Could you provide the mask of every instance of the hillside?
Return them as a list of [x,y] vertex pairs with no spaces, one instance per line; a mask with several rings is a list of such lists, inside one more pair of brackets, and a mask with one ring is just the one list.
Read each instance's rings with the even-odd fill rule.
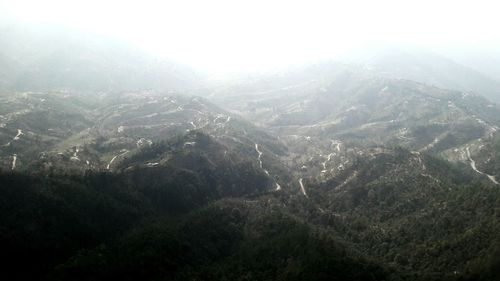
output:
[[[373,47],[368,51],[365,49],[349,52],[340,58],[341,61],[358,65],[368,72],[381,77],[410,80],[442,88],[450,89],[482,95],[495,102],[499,102],[498,94],[500,91],[500,82],[496,76],[489,74],[491,72],[487,70],[479,71],[477,65],[472,62],[467,62],[462,59],[452,60],[445,55],[441,55],[436,52],[409,47]],[[491,60],[495,57],[490,55],[487,59]],[[449,56],[453,57],[453,53]],[[488,64],[480,64],[484,66]]]
[[202,74],[176,62],[159,59],[119,40],[55,26],[7,25],[0,25],[0,220],[1,272],[9,280],[356,280],[451,280],[500,280],[500,151],[500,108],[497,103],[500,85],[494,78],[445,57],[420,50],[375,50],[365,53],[353,53],[337,61],[327,60],[288,67],[284,70],[221,77]]

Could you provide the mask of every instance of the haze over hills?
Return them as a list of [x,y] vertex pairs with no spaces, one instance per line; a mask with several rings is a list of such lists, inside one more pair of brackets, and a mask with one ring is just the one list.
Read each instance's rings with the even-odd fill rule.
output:
[[498,63],[500,58],[500,54],[498,53],[498,49],[494,46],[484,46],[478,47],[473,45],[459,48],[450,48],[446,50],[435,50],[444,55],[461,64],[472,68],[493,79],[498,80],[498,77],[500,77],[500,71],[498,67]]
[[[422,48],[408,47],[371,47],[368,51],[362,50],[351,52],[341,57],[339,60],[356,64],[369,71],[374,71],[377,75],[390,78],[402,79],[406,79],[424,83],[438,87],[463,91],[471,91],[477,94],[480,94],[494,101],[498,102],[498,92],[500,85],[499,78],[486,69],[484,74],[467,64],[461,64],[435,52],[426,50]],[[469,63],[476,66],[478,65],[470,61],[464,61],[464,63]],[[495,57],[488,57],[489,61]]]
[[39,279],[44,280],[276,280],[499,280],[500,182],[499,128],[500,124],[500,83],[492,72],[421,49],[371,49],[337,58],[290,67],[283,70],[230,76],[220,80],[177,62],[160,59],[124,42],[88,33],[82,34],[70,29],[3,26],[0,30],[0,220],[0,241],[3,273],[11,280]]
[[153,56],[123,40],[115,39],[89,32],[67,28],[56,25],[46,25],[38,26],[27,24],[22,25],[10,24],[2,24],[0,28],[0,59],[2,63],[2,91],[48,91],[61,90],[107,92],[153,89],[165,91],[190,87],[195,87],[201,78],[198,73],[186,66]]

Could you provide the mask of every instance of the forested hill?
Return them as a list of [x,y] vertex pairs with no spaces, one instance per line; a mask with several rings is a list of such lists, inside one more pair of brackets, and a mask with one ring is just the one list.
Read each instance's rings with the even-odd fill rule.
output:
[[159,59],[120,40],[53,26],[7,26],[0,20],[0,255],[0,276],[7,280],[279,280],[500,281],[500,129],[499,82],[453,60],[425,52],[398,51],[358,54],[339,60],[323,60],[269,72],[213,77],[170,60]]

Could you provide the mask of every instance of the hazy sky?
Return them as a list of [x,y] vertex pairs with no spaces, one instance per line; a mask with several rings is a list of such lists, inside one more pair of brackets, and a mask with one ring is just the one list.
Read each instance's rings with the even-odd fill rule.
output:
[[423,45],[486,44],[500,41],[500,1],[419,0],[415,1],[392,0],[362,1],[316,1],[312,0],[292,1],[253,0],[245,1],[230,0],[126,1],[87,0],[83,1],[57,0],[0,0],[0,9],[23,20],[39,22],[54,22],[111,35],[130,41],[152,52],[190,64],[196,67],[212,70],[253,69],[304,62],[308,60],[332,56],[348,48],[369,42],[386,43],[407,43]]

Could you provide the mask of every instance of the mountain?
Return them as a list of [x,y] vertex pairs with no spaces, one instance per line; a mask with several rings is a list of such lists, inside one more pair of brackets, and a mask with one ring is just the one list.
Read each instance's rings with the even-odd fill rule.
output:
[[449,48],[446,50],[438,50],[437,52],[441,53],[442,55],[446,56],[463,65],[471,68],[489,77],[490,78],[498,81],[500,78],[500,69],[499,65],[500,59],[500,55],[498,52],[498,48],[493,44],[490,46],[479,46],[475,45],[473,46],[457,46],[453,48]]
[[[274,185],[278,183],[279,174],[286,174],[286,168],[275,159],[287,150],[279,140],[236,116],[230,114],[201,98],[175,95],[166,95],[149,92],[104,95],[95,95],[95,103],[85,103],[82,96],[63,93],[30,93],[16,94],[2,99],[5,109],[0,130],[3,145],[0,154],[4,170],[39,171],[58,171],[112,170],[119,167],[122,160],[132,157],[155,144],[177,136],[181,137],[194,131],[202,132],[218,143],[220,152],[229,155],[238,154],[248,158],[261,167],[265,156],[264,171],[271,176],[276,177]],[[187,139],[179,148],[192,150],[197,148],[196,140]],[[142,164],[152,166],[163,163],[162,159],[145,158]],[[257,150],[266,152],[264,157]]]
[[[316,80],[296,79],[297,74],[285,74],[268,77],[270,81],[276,80],[281,81],[287,76],[292,86],[283,87],[274,85],[282,82],[273,83],[257,81],[253,87],[255,91],[234,99],[225,95],[238,92],[237,86],[219,89],[221,97],[213,99],[232,111],[267,128],[277,135],[293,150],[296,145],[303,155],[304,148],[298,139],[310,147],[317,140],[317,148],[308,162],[323,162],[326,156],[331,162],[332,153],[337,153],[337,143],[349,143],[361,149],[367,145],[400,146],[412,150],[438,155],[448,160],[469,163],[479,149],[492,142],[496,137],[500,122],[500,109],[497,105],[478,95],[462,92],[442,89],[408,80],[381,78],[377,78],[356,72],[341,65],[335,71],[331,71],[332,66],[318,65],[312,67],[321,73]],[[304,72],[310,73],[310,68],[304,68]],[[297,166],[310,166],[304,162]],[[491,174],[499,174],[498,170]]]
[[306,180],[309,199],[316,210],[311,208],[309,220],[336,230],[342,227],[341,236],[356,245],[357,249],[386,260],[387,264],[396,265],[405,272],[426,272],[421,278],[435,276],[452,276],[466,272],[473,260],[480,256],[479,252],[494,248],[494,242],[499,225],[497,218],[498,214],[496,206],[499,196],[499,189],[476,175],[465,165],[455,166],[425,154],[398,149],[377,149],[372,150],[369,154],[363,153],[337,177],[324,181],[320,181],[310,178]]
[[262,74],[242,75],[232,79],[210,80],[177,64],[161,62],[121,42],[53,27],[23,28],[3,25],[1,31],[0,63],[6,65],[0,72],[0,221],[1,271],[11,280],[164,280],[498,280],[499,254],[500,153],[499,146],[500,107],[483,96],[495,93],[497,85],[491,78],[435,54],[402,50],[355,56],[349,62],[324,61]]
[[20,23],[1,23],[0,28],[0,61],[2,68],[0,75],[0,89],[5,93],[12,91],[65,91],[110,92],[153,89],[167,91],[197,87],[202,77],[199,73],[181,64],[152,56],[128,43],[118,40],[88,32],[64,28],[54,25],[43,25],[39,26]]
[[[3,273],[15,280],[24,280],[36,277],[51,280],[101,280],[109,278],[131,280],[136,278],[184,280],[188,278],[201,278],[211,280],[246,278],[264,280],[283,278],[290,280],[301,280],[307,278],[313,280],[333,280],[386,280],[391,271],[365,258],[325,232],[262,200],[248,199],[227,199],[218,201],[185,214],[162,208],[169,203],[164,201],[162,206],[155,204],[160,197],[170,200],[183,198],[173,193],[158,197],[158,193],[149,193],[148,185],[115,175],[95,174],[69,178],[55,175],[50,177],[29,177],[13,174],[7,175],[1,174],[0,195],[10,198],[8,204],[0,206],[2,225],[8,227],[0,232],[0,241],[3,246],[2,256],[8,261],[2,265]],[[202,190],[189,189],[192,176],[178,176],[171,178],[164,188],[172,188],[174,182],[185,192],[187,203],[202,198]]]
[[[498,191],[495,178],[497,157],[493,153],[497,139],[498,107],[479,96],[442,89],[411,81],[372,77],[341,67],[327,64],[315,66],[317,80],[299,71],[255,80],[239,100],[231,100],[234,85],[214,89],[216,101],[226,100],[227,111],[201,97],[151,91],[112,93],[95,93],[90,101],[87,94],[60,92],[32,92],[15,94],[2,98],[3,169],[2,178],[2,198],[9,198],[1,219],[8,227],[2,234],[2,243],[10,245],[4,257],[12,257],[8,273],[18,276],[24,255],[34,257],[24,263],[35,276],[50,274],[50,278],[73,279],[80,275],[83,280],[130,276],[165,276],[161,268],[172,268],[171,278],[183,279],[204,272],[213,278],[233,278],[236,274],[271,280],[279,277],[323,279],[314,273],[318,259],[331,256],[318,249],[327,247],[338,253],[339,259],[326,260],[319,270],[326,274],[328,268],[344,280],[370,279],[366,273],[376,271],[376,279],[435,279],[475,276],[481,262],[495,263]],[[150,262],[160,262],[157,268],[132,266],[146,254],[150,246],[166,245],[165,252],[148,253]],[[46,249],[39,245],[49,238],[48,247],[60,247],[52,258],[37,264]],[[219,220],[223,224],[204,234],[208,218]],[[300,241],[302,247],[290,252],[288,239]],[[177,240],[185,255],[168,246]],[[477,258],[483,252],[491,253],[491,261]],[[44,226],[50,224],[61,233],[53,233]],[[126,222],[115,217],[120,215],[131,217]],[[296,260],[283,259],[290,254],[298,256]],[[198,266],[189,266],[189,260],[199,261]],[[273,251],[270,259],[257,259]],[[300,84],[281,87],[286,81]],[[213,250],[197,250],[200,244]],[[255,251],[244,245],[260,245]],[[95,233],[82,240],[80,234]],[[41,232],[40,236],[31,236],[32,231]],[[276,90],[272,79],[280,81]],[[263,229],[255,234],[247,229]],[[487,164],[483,157],[492,156]],[[267,273],[264,268],[275,268]]]
[[412,80],[441,88],[452,89],[481,95],[495,102],[500,102],[500,81],[495,77],[493,77],[476,70],[468,65],[464,65],[437,53],[416,48],[406,47],[373,47],[368,51],[364,50],[354,51],[339,58],[342,62],[355,64],[367,71],[373,73],[377,76],[391,78]]

